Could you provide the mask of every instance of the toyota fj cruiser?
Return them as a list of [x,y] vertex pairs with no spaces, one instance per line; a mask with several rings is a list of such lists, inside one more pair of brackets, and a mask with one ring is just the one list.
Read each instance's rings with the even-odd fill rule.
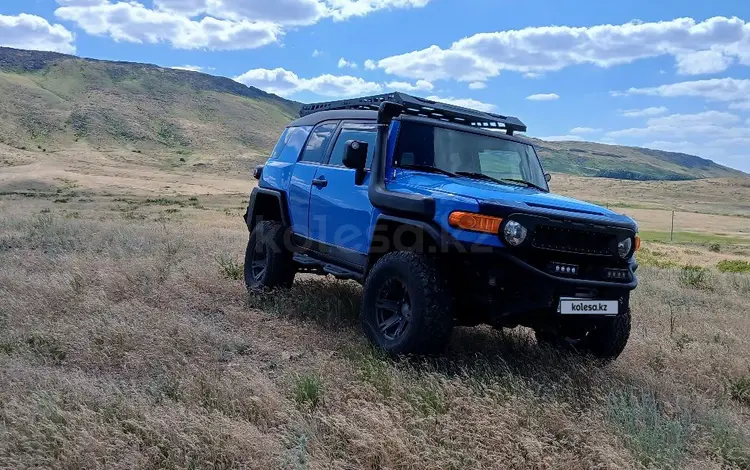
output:
[[447,345],[453,327],[487,324],[500,328],[523,325],[533,329],[539,342],[568,347],[604,359],[615,359],[625,347],[630,331],[629,293],[637,286],[635,252],[640,244],[634,220],[595,205],[549,193],[550,174],[545,174],[532,144],[513,134],[527,130],[518,118],[482,112],[396,93],[362,98],[304,105],[298,118],[284,130],[268,161],[254,172],[260,184],[253,190],[244,219],[250,232],[245,261],[245,281],[249,291],[291,286],[296,273],[320,273],[363,283],[361,322],[368,339],[390,354],[439,352]]

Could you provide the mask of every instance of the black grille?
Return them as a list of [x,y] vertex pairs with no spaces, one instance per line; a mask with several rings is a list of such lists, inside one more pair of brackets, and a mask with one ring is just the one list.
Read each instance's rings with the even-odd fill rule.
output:
[[535,248],[573,253],[605,256],[606,255],[612,255],[612,247],[615,240],[615,236],[610,234],[542,225],[537,225],[532,239],[532,244]]

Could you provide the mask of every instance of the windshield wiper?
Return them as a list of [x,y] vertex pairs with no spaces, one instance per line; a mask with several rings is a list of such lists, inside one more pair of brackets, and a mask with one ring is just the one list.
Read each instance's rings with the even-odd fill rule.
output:
[[518,183],[546,192],[549,190],[528,181],[521,179],[507,178],[503,178],[501,181],[505,182]]
[[444,174],[453,177],[457,176],[456,174],[446,170],[433,166],[427,165],[407,164],[405,165],[399,165],[400,168],[417,170]]
[[541,191],[547,191],[547,189],[543,188],[525,180],[519,179],[509,178],[505,178],[499,179],[482,173],[474,172],[459,171],[455,173],[462,176],[463,176],[495,182],[500,184],[513,183],[518,183],[523,184],[529,187],[532,187]]
[[455,174],[459,175],[477,179],[480,179],[493,182],[502,184],[504,181],[485,174],[476,172],[459,171]]

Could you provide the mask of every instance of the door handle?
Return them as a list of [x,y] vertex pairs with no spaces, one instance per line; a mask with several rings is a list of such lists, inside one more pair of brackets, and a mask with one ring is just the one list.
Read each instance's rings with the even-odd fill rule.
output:
[[320,188],[326,187],[328,183],[327,179],[323,176],[320,177],[312,180],[312,185],[317,187]]

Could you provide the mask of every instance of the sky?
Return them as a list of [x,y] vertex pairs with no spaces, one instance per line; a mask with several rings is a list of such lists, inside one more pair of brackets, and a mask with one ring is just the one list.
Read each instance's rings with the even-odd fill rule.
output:
[[297,101],[310,102],[397,91],[518,117],[528,125],[528,135],[553,140],[583,140],[644,147],[695,154],[750,173],[750,2],[742,0],[629,0],[625,2],[547,0],[289,0],[0,0],[0,46],[56,51],[92,58],[144,62],[220,75]]

